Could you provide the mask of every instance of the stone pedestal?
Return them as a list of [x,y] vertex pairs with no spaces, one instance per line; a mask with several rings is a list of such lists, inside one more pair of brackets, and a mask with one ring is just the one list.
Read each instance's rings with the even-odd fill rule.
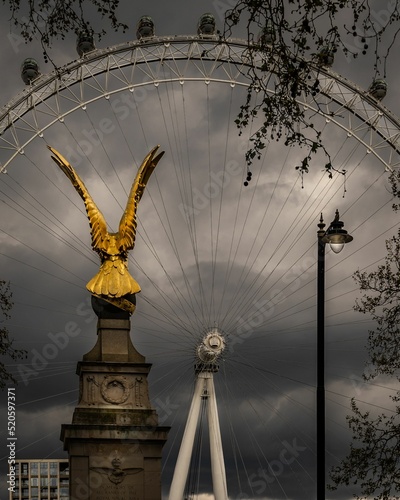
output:
[[98,340],[93,349],[78,363],[77,372],[80,382],[79,401],[73,415],[72,424],[62,425],[61,439],[64,443],[64,449],[68,451],[70,463],[70,500],[161,500],[161,453],[169,431],[169,427],[159,427],[156,410],[152,408],[149,398],[147,377],[151,367],[142,355],[137,352],[130,339],[130,319],[108,319],[100,318],[98,322]]

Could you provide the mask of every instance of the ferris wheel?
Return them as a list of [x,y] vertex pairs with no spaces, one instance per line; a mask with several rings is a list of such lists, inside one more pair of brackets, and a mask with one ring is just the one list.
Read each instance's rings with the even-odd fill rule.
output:
[[[204,337],[217,330],[225,343],[215,380],[228,492],[231,498],[290,498],[310,495],[316,484],[310,469],[315,462],[315,275],[317,222],[322,211],[327,221],[338,208],[355,240],[345,254],[327,259],[327,412],[330,435],[327,444],[332,465],[340,458],[334,433],[342,431],[351,393],[366,390],[359,376],[363,368],[359,352],[365,341],[369,323],[351,310],[357,291],[351,276],[356,269],[369,269],[385,255],[384,238],[390,237],[398,225],[391,212],[391,198],[387,188],[387,173],[400,165],[400,121],[381,102],[385,89],[378,86],[363,90],[326,66],[313,69],[321,91],[316,95],[299,96],[299,101],[322,132],[322,141],[328,141],[336,170],[346,170],[346,186],[342,175],[329,179],[317,166],[302,183],[294,168],[302,153],[270,141],[261,160],[253,165],[250,186],[244,187],[247,170],[244,156],[258,123],[250,124],[247,134],[239,137],[233,121],[249,87],[248,67],[261,71],[261,61],[246,41],[238,39],[221,40],[211,24],[200,24],[196,36],[156,36],[150,19],[140,25],[137,40],[98,50],[88,38],[78,40],[79,58],[52,73],[41,75],[34,60],[26,61],[21,72],[27,87],[0,111],[0,188],[4,209],[4,247],[1,254],[21,307],[30,307],[36,319],[31,336],[38,335],[36,345],[47,346],[49,328],[63,329],[68,316],[80,327],[80,336],[48,363],[44,369],[26,381],[33,385],[48,377],[59,380],[73,372],[76,359],[65,364],[68,349],[83,353],[93,342],[94,324],[87,307],[84,285],[98,264],[90,248],[86,216],[68,183],[51,164],[46,145],[55,146],[79,172],[108,220],[115,225],[141,158],[157,143],[166,151],[140,205],[137,243],[130,261],[131,271],[143,289],[132,320],[134,345],[153,363],[152,398],[162,422],[172,426],[165,459],[166,498],[195,380],[196,349]],[[209,493],[207,475],[198,471],[209,468],[206,439],[200,433],[195,444],[194,471],[188,482],[187,498]],[[55,314],[58,327],[39,322],[44,307]]]

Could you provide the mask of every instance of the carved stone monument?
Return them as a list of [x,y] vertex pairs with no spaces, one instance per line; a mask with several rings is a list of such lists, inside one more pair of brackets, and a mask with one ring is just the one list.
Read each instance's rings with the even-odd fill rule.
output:
[[127,259],[128,251],[134,248],[136,229],[136,210],[148,180],[163,153],[153,157],[158,148],[154,148],[144,160],[133,183],[126,209],[121,219],[118,233],[109,233],[104,219],[75,170],[58,152],[51,148],[53,158],[70,180],[84,201],[90,223],[93,249],[100,255],[101,266],[97,275],[86,286],[92,294],[92,306],[98,317],[97,342],[77,366],[80,384],[79,400],[74,412],[71,424],[63,424],[60,436],[68,453],[70,464],[70,500],[161,500],[161,453],[170,428],[158,426],[158,415],[150,403],[147,377],[151,367],[133,345],[130,336],[130,316],[135,310],[135,295],[141,288],[128,272]]

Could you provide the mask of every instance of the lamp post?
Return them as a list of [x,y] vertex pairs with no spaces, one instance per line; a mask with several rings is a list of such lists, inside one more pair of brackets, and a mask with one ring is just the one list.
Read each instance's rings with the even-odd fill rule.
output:
[[317,390],[316,394],[317,446],[317,500],[325,500],[325,487],[326,483],[325,472],[326,467],[325,462],[325,337],[324,333],[325,299],[325,246],[328,242],[331,248],[335,253],[339,253],[343,248],[345,244],[350,242],[354,239],[343,228],[344,224],[339,219],[339,213],[337,209],[334,218],[327,230],[325,230],[325,225],[321,212],[320,222],[318,225],[319,229],[317,233],[318,245],[317,286]]

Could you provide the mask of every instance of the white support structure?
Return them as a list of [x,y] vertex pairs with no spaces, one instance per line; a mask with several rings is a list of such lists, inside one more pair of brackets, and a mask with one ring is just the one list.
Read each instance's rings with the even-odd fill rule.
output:
[[216,397],[213,376],[213,372],[219,371],[216,361],[225,347],[225,342],[219,331],[215,328],[205,336],[202,342],[198,347],[197,353],[200,363],[197,367],[197,375],[194,393],[178,457],[170,490],[169,500],[183,500],[194,443],[195,435],[199,419],[202,398],[206,400],[209,432],[213,489],[215,500],[227,500],[228,498],[225,468]]
[[194,442],[195,434],[199,417],[202,397],[204,391],[205,381],[204,375],[209,375],[206,373],[199,373],[197,378],[193,397],[181,445],[176,464],[173,478],[170,490],[169,500],[182,500],[188,475]]
[[207,407],[210,442],[210,449],[212,473],[213,487],[215,500],[227,500],[228,497],[227,492],[226,476],[221,436],[216,399],[213,377],[213,373],[209,373],[210,377],[206,379],[206,385],[208,394]]

